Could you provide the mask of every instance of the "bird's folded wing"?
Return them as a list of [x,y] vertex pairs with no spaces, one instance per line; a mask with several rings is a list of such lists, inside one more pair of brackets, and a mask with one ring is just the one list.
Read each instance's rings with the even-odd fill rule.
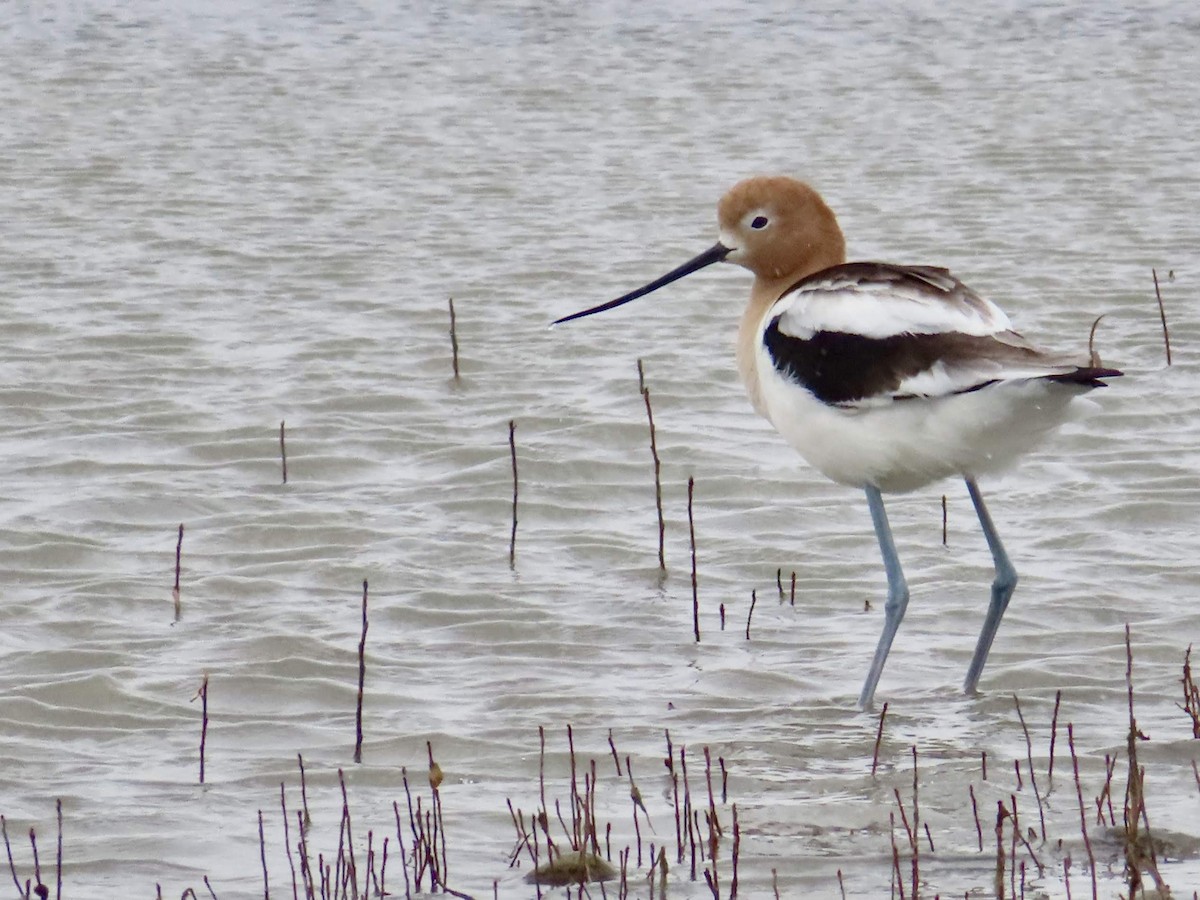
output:
[[1004,312],[966,287],[945,269],[873,263],[852,263],[823,270],[797,283],[773,306],[764,332],[764,343],[776,371],[804,387],[825,403],[842,406],[867,406],[913,398],[933,398],[972,391],[1000,381],[1036,378],[1073,379],[1082,362],[1036,349],[1012,329]]

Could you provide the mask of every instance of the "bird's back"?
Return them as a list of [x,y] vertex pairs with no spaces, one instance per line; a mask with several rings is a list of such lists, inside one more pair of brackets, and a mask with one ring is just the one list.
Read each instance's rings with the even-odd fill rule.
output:
[[1121,373],[1035,348],[1013,329],[1005,313],[941,268],[860,262],[835,266],[806,277],[787,290],[766,313],[760,326],[756,364],[763,413],[812,465],[835,481],[854,485],[873,484],[885,490],[908,490],[950,475],[974,476],[1007,468],[1069,417],[1070,400]]

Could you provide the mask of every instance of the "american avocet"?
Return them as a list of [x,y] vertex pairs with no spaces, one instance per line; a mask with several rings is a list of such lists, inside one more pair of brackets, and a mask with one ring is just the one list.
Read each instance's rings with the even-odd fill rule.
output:
[[698,256],[643,287],[607,303],[558,319],[555,324],[615,308],[712,264],[732,261],[756,276],[737,336],[736,362],[752,403],[811,465],[833,481],[864,489],[889,582],[884,627],[859,700],[862,707],[870,707],[887,656],[907,606],[909,593],[886,514],[881,492],[910,491],[950,475],[964,478],[995,565],[989,608],[963,687],[973,694],[1018,578],[977,487],[976,477],[1008,468],[1067,419],[1070,401],[1122,372],[1035,348],[1015,331],[1004,311],[968,288],[944,268],[845,261],[844,238],[833,213],[812,187],[788,177],[754,177],[736,184],[718,205],[719,242]]

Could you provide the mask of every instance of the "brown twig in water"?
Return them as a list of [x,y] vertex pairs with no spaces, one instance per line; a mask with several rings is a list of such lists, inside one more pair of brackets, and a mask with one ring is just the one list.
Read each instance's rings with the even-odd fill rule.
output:
[[0,813],[0,833],[3,837],[11,874],[19,897],[27,896],[21,884],[16,870],[6,826],[6,818]]
[[994,887],[997,900],[1005,900],[1004,876],[1006,869],[1006,858],[1003,835],[1004,821],[1010,816],[1002,801],[997,801],[998,809],[995,830],[997,845],[996,870],[994,877]]
[[755,590],[752,590],[752,601],[748,613],[745,632],[745,636],[748,641],[750,639],[751,620],[757,599]]
[[900,865],[900,855],[895,833],[895,812],[889,812],[890,828],[889,830],[892,850],[892,865],[894,882],[898,887],[900,900],[905,900],[906,894],[905,894],[903,874]]
[[888,708],[888,703],[885,701],[881,710],[875,743],[871,771],[872,778],[874,778],[876,773],[884,723]]
[[452,352],[452,360],[453,374],[456,381],[460,379],[459,356],[459,348],[456,330],[456,317],[453,299],[449,297],[449,308],[450,326],[449,330]]
[[707,745],[702,749],[705,761],[705,779],[708,802],[708,807],[704,814],[708,830],[708,838],[706,842],[710,867],[704,870],[704,877],[714,895],[714,900],[720,900],[718,861],[721,830],[717,817],[715,798],[712,783],[711,751]]
[[942,543],[944,547],[948,545],[948,516],[947,497],[944,493],[941,498],[942,522]]
[[981,758],[982,780],[987,782],[987,753],[984,749],[981,753]]
[[[336,880],[338,884],[344,885],[348,877],[351,889],[351,896],[357,897],[359,893],[357,879],[357,864],[354,851],[354,844],[352,834],[352,825],[348,797],[343,770],[338,768],[338,778],[343,800],[337,861],[339,867],[342,871],[342,876]],[[345,842],[345,852],[343,852],[342,843],[343,837]]]
[[61,900],[62,888],[63,833],[62,804],[61,798],[57,798],[56,803],[57,835],[56,864],[56,900]]
[[[1129,727],[1127,737],[1127,753],[1129,768],[1125,802],[1125,836],[1126,874],[1131,897],[1135,896],[1136,888],[1144,888],[1141,876],[1143,868],[1153,881],[1159,896],[1170,896],[1170,892],[1158,871],[1154,840],[1151,834],[1145,802],[1144,782],[1146,770],[1138,764],[1137,741],[1149,739],[1139,730],[1134,714],[1134,694],[1132,678],[1133,658],[1132,653],[1130,627],[1125,625],[1125,641],[1127,657],[1126,675],[1129,717]],[[1145,837],[1139,836],[1139,819],[1145,826]]]
[[1097,824],[1102,826],[1106,823],[1105,812],[1105,806],[1107,803],[1108,815],[1107,822],[1115,828],[1115,814],[1112,807],[1111,794],[1112,780],[1119,754],[1111,754],[1105,753],[1105,769],[1106,775],[1102,791],[1096,799],[1097,813]]
[[740,828],[737,807],[735,803],[732,807],[732,869],[729,900],[736,900],[738,894],[739,880],[738,869],[740,849]]
[[364,579],[363,583],[362,606],[362,623],[361,636],[358,651],[359,668],[356,713],[356,741],[353,759],[354,763],[361,763],[363,735],[362,716],[365,676],[365,647],[368,629],[368,581]]
[[260,854],[262,865],[264,881],[264,900],[269,900],[269,882],[265,848],[265,840],[262,809],[258,809],[258,822],[260,842]]
[[790,582],[790,605],[794,607],[796,595],[796,572],[792,570]]
[[518,507],[518,472],[515,442],[515,420],[509,420],[509,442],[513,483],[512,517],[509,560],[510,568],[515,568],[515,548],[518,519],[517,513]]
[[[630,796],[633,810],[632,815],[637,843],[638,857],[638,867],[641,868],[642,850],[642,841],[638,813],[639,809],[646,818],[648,824],[653,832],[653,825],[641,794],[633,778],[631,758],[626,756],[626,771],[629,783]],[[653,865],[653,845],[651,845],[651,862]]]
[[911,823],[907,814],[898,788],[893,789],[894,796],[901,816],[901,820],[908,840],[911,853],[910,865],[912,876],[912,894],[915,899],[918,895],[920,881],[919,868],[919,812],[917,792],[916,750],[914,745],[913,812]]
[[917,847],[917,837],[912,824],[910,822],[906,811],[898,788],[893,787],[893,792],[901,818],[901,822],[911,849]]
[[1050,788],[1052,788],[1052,779],[1055,757],[1055,749],[1057,733],[1057,724],[1062,694],[1061,688],[1056,693],[1054,708],[1051,723],[1051,733],[1049,749],[1049,757],[1047,777]]
[[298,753],[298,764],[302,799],[303,817],[301,823],[302,833],[307,831],[311,824],[311,818],[309,812],[307,799],[306,776],[303,762],[302,755]]
[[[34,888],[33,893],[37,894],[39,900],[46,900],[49,893],[42,880],[40,866],[40,861],[36,841],[36,834],[35,830],[32,826],[29,830],[29,836],[34,867]],[[29,896],[28,889],[25,896]]]
[[614,762],[617,777],[622,777],[622,770],[613,737],[612,729],[610,728],[608,732],[608,742]]
[[209,678],[207,672],[203,677],[201,685],[192,701],[199,698],[202,704],[202,726],[199,750],[199,784],[205,784],[205,760],[206,740],[208,725],[207,707]]
[[1171,366],[1171,352],[1168,326],[1165,314],[1165,309],[1157,276],[1156,270],[1152,268],[1152,274],[1162,326],[1167,365]]
[[1193,738],[1200,738],[1200,690],[1193,677],[1190,662],[1190,655],[1193,647],[1190,643],[1185,653],[1181,680],[1184,697],[1184,704],[1180,707],[1191,719]]
[[180,523],[178,530],[178,535],[175,559],[175,576],[172,594],[174,609],[174,621],[177,622],[181,619],[181,595],[180,586],[181,564],[181,550],[184,531],[184,524]]
[[782,602],[785,598],[785,594],[782,581],[782,567],[777,568],[777,584],[779,596],[779,600]]
[[1014,694],[1013,699],[1025,739],[1027,751],[1027,761],[1030,781],[1037,801],[1041,829],[1040,834],[1042,841],[1046,839],[1046,828],[1044,808],[1040,790],[1037,783],[1036,774],[1032,758],[1032,745],[1030,735],[1022,713],[1018,697]]
[[1092,849],[1086,822],[1086,810],[1084,805],[1081,782],[1079,776],[1078,759],[1075,750],[1073,738],[1073,723],[1068,723],[1067,727],[1068,735],[1068,741],[1073,769],[1081,820],[1081,831],[1089,863],[1089,870],[1091,878],[1093,900],[1098,900],[1098,885],[1095,867],[1095,859]]
[[683,785],[683,799],[682,818],[687,834],[690,858],[690,877],[692,881],[696,881],[696,824],[693,814],[693,808],[690,793],[690,787],[687,774],[686,753],[686,746],[681,746],[679,754],[681,777]]
[[[1011,811],[1013,828],[1012,839],[1012,858],[1014,862],[1012,874],[1015,893],[1015,877],[1017,873],[1016,864],[1016,846],[1019,841],[1024,847],[1037,868],[1040,876],[1044,874],[1045,868],[1026,836],[1022,831],[1017,808],[1017,802],[1015,794],[1010,794],[1012,806]],[[1028,832],[1037,836],[1031,827]]]
[[297,811],[296,816],[300,838],[298,842],[297,852],[300,859],[301,875],[301,881],[304,886],[306,900],[314,900],[316,893],[308,847],[306,826],[302,812]]
[[913,819],[912,823],[914,835],[912,846],[912,885],[913,897],[917,899],[920,881],[919,872],[919,829],[920,823],[918,787],[918,752],[915,743],[911,749],[913,760],[913,794],[912,799]]
[[701,638],[700,633],[696,559],[696,548],[693,509],[694,487],[694,477],[688,477],[688,497],[687,508],[691,557],[691,577],[693,608],[693,619],[695,642],[700,642]]
[[663,507],[661,480],[661,461],[657,451],[656,432],[651,405],[650,392],[645,383],[644,372],[642,360],[638,359],[637,364],[639,383],[639,391],[643,398],[648,419],[650,435],[650,446],[654,465],[655,495],[658,526],[658,555],[660,571],[666,572],[664,547],[665,539],[665,523]]
[[291,873],[294,900],[298,900],[298,889],[295,864],[290,837],[289,818],[286,803],[285,783],[280,781],[280,801],[284,832],[284,843]]
[[671,777],[672,787],[677,850],[676,863],[682,863],[684,856],[681,822],[681,814],[679,790],[679,781],[674,762],[674,751],[669,730],[665,730],[666,747],[667,751],[664,763]]
[[982,830],[981,823],[979,818],[978,807],[973,785],[969,785],[969,792],[978,839],[979,852],[983,852]]
[[285,436],[285,421],[281,420],[280,427],[280,446],[282,473],[282,483],[287,484],[287,462]]
[[440,786],[444,779],[444,774],[439,764],[434,760],[431,741],[427,741],[429,783],[431,787],[431,804],[433,808],[434,837],[432,847],[435,858],[437,855],[440,836],[440,864],[438,868],[438,879],[445,892],[454,894],[446,885],[448,869],[447,851],[443,807],[440,796]]

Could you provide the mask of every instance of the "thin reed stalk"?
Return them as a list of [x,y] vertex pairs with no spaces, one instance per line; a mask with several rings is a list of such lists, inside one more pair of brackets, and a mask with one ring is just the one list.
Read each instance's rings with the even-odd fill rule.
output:
[[290,837],[289,815],[287,809],[285,783],[280,782],[280,803],[284,833],[284,843],[289,865],[294,900],[299,900],[299,893],[297,881],[295,862]]
[[884,724],[888,708],[888,702],[885,701],[881,710],[874,747],[871,771],[872,779],[876,774]]
[[665,521],[663,507],[663,499],[661,481],[661,461],[657,450],[656,431],[654,422],[649,389],[646,385],[642,360],[638,358],[637,365],[639,384],[639,392],[643,398],[648,420],[650,437],[650,446],[654,468],[655,495],[658,529],[658,554],[660,572],[666,573],[665,556]]
[[365,648],[368,630],[368,581],[364,579],[363,584],[361,611],[362,621],[360,641],[358,647],[358,683],[356,709],[356,739],[353,759],[354,763],[361,763],[362,759],[363,727],[362,728],[365,675]]
[[1185,653],[1182,671],[1181,683],[1183,692],[1184,702],[1180,707],[1190,718],[1193,737],[1200,739],[1200,690],[1193,676],[1190,661],[1192,647],[1190,643]]
[[968,788],[978,840],[978,848],[981,853],[983,850],[983,843],[981,822],[979,816],[977,800],[974,790],[973,785],[969,784]]
[[452,353],[452,364],[453,376],[456,381],[460,380],[459,353],[459,347],[456,329],[456,316],[453,298],[449,298],[449,321],[450,319],[449,331]]
[[1005,900],[1005,875],[1007,868],[1004,838],[1004,821],[1009,818],[1009,813],[1002,801],[997,801],[998,806],[995,830],[997,848],[996,853],[996,864],[993,885],[997,900]]
[[260,855],[263,873],[264,893],[264,900],[269,900],[269,881],[263,820],[263,814],[261,808],[258,811],[258,827],[260,843]]
[[1167,367],[1172,364],[1172,358],[1169,333],[1165,312],[1165,308],[1157,275],[1156,269],[1152,268],[1152,274],[1163,333]]
[[698,644],[701,641],[697,578],[696,548],[693,509],[694,489],[694,478],[689,476],[688,483],[687,508],[691,557],[691,578],[693,609],[693,623],[695,640]]
[[1050,790],[1054,786],[1052,781],[1055,758],[1055,748],[1057,736],[1057,727],[1062,693],[1061,689],[1056,691],[1055,702],[1051,722],[1051,732],[1049,748],[1049,758],[1047,774],[1047,780]]
[[56,900],[61,900],[62,890],[63,841],[63,827],[62,804],[61,798],[56,798],[56,805],[57,835],[56,859]]
[[1030,781],[1038,807],[1040,823],[1040,837],[1043,842],[1046,838],[1046,825],[1044,805],[1037,781],[1032,756],[1032,744],[1028,728],[1023,715],[1018,697],[1014,693],[1013,697],[1018,717],[1026,743],[1028,769]]
[[[1131,898],[1140,887],[1143,891],[1142,870],[1146,872],[1154,883],[1159,896],[1170,896],[1170,891],[1158,872],[1155,843],[1151,834],[1145,800],[1145,769],[1138,764],[1138,741],[1148,739],[1138,727],[1134,713],[1133,662],[1130,628],[1125,624],[1125,641],[1127,660],[1126,671],[1129,723],[1127,735],[1127,754],[1129,767],[1124,810],[1126,873]],[[1144,836],[1139,833],[1139,823],[1145,826]]]
[[518,519],[518,473],[517,456],[515,442],[515,420],[509,420],[509,443],[513,484],[512,511],[509,560],[510,568],[515,568],[515,553]]
[[172,591],[172,595],[174,610],[174,622],[180,621],[182,612],[181,605],[181,590],[180,586],[181,570],[181,551],[184,532],[184,525],[182,522],[178,528],[178,534],[176,551],[175,556],[175,565],[174,582]]
[[202,721],[201,734],[199,746],[199,784],[205,784],[205,768],[206,742],[208,726],[208,716],[207,712],[209,676],[206,672],[203,677],[201,685],[192,701],[198,698],[201,700]]
[[1086,813],[1079,774],[1078,758],[1075,749],[1073,737],[1073,723],[1068,723],[1067,727],[1068,735],[1068,743],[1071,756],[1080,815],[1081,831],[1085,848],[1088,858],[1093,900],[1098,900],[1098,885],[1095,862],[1095,858],[1087,828]]

